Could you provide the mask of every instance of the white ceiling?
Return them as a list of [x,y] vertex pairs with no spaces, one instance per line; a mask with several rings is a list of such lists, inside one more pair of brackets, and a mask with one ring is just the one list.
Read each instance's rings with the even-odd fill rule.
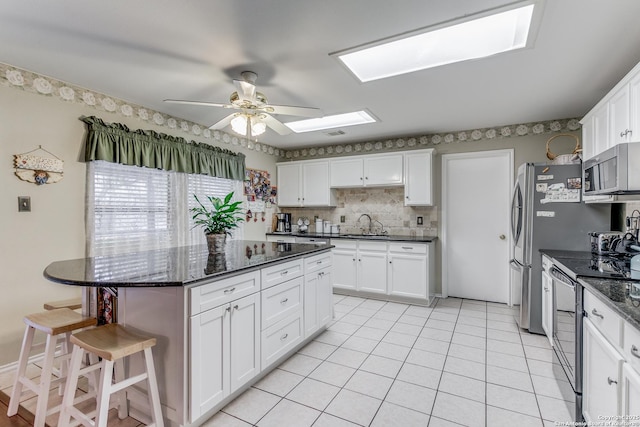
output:
[[226,103],[234,87],[231,80],[247,69],[258,73],[257,87],[274,104],[318,107],[326,114],[336,114],[366,108],[381,121],[374,124],[344,128],[345,135],[332,137],[323,132],[281,136],[269,130],[258,139],[271,145],[285,149],[463,130],[582,116],[640,60],[640,0],[547,0],[542,3],[543,15],[533,48],[362,84],[354,78],[330,53],[507,4],[509,0],[139,0],[88,1],[84,0],[1,0],[0,5],[0,61],[207,126],[229,114],[225,109],[162,103],[165,98],[188,99]]

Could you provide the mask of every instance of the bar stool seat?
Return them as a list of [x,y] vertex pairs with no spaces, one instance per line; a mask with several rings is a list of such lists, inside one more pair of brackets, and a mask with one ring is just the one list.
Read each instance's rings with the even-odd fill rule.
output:
[[68,308],[72,310],[76,310],[77,309],[82,308],[82,302],[80,297],[76,298],[61,300],[45,302],[43,306],[45,310],[53,310],[61,308]]
[[[139,382],[146,380],[153,427],[164,427],[151,348],[156,345],[156,338],[135,334],[118,324],[109,324],[76,333],[71,336],[70,341],[74,345],[70,365],[68,379],[57,426],[68,426],[72,417],[87,426],[103,427],[107,425],[110,394],[117,394],[119,418],[125,418],[128,414],[124,389]],[[84,414],[73,405],[73,390],[77,387],[78,376],[96,369],[100,369],[100,377],[95,420],[90,419],[90,414]],[[145,363],[145,372],[125,379],[123,362],[124,358],[143,351]],[[81,361],[85,352],[98,356],[103,360],[99,362],[81,369]]]
[[[49,393],[52,386],[61,383],[65,380],[66,361],[63,361],[60,378],[52,379],[54,359],[58,341],[62,339],[61,358],[68,358],[70,347],[70,332],[91,326],[95,326],[96,318],[86,317],[68,308],[62,308],[36,313],[25,316],[24,321],[27,326],[23,340],[16,376],[8,408],[7,415],[12,416],[17,413],[20,401],[25,387],[37,395],[37,402],[34,426],[39,427],[44,426],[46,416],[57,411],[59,407],[48,409],[48,403]],[[36,330],[47,334],[45,346],[43,366],[39,384],[26,376],[26,370],[30,353],[34,347],[33,343]]]

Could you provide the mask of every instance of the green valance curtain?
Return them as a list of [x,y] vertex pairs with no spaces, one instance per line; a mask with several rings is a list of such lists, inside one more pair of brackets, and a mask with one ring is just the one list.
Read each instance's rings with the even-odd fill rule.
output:
[[88,127],[85,161],[103,160],[109,162],[196,174],[205,174],[211,176],[243,181],[245,172],[245,155],[224,149],[194,142],[149,130],[140,130],[132,131],[123,124],[115,123],[107,124],[99,118],[93,116],[80,118]]

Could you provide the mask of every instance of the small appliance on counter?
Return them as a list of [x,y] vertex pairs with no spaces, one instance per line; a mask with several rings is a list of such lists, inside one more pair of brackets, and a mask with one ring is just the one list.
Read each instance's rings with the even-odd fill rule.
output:
[[623,232],[613,231],[606,231],[604,232],[589,232],[591,243],[591,251],[593,254],[604,255],[610,254],[615,252],[612,243],[621,237],[625,235]]
[[306,233],[310,224],[310,223],[309,219],[305,217],[300,217],[297,222],[298,226],[298,232],[301,233]]
[[279,233],[291,233],[291,213],[276,213],[277,222],[275,231]]

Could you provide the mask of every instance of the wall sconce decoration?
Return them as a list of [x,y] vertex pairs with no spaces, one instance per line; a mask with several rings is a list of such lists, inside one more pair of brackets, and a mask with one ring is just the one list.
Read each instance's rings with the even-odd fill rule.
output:
[[[14,159],[15,175],[21,180],[41,185],[55,183],[61,181],[63,177],[63,173],[64,161],[50,152],[44,149],[39,144],[38,148],[25,153],[14,155]],[[33,154],[34,153],[40,151],[48,155],[45,157]]]

